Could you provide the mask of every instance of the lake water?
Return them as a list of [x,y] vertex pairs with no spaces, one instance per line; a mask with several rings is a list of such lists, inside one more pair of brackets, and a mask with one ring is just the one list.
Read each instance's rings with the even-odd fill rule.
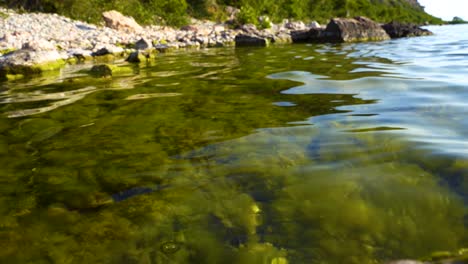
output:
[[468,26],[430,27],[435,36],[359,44],[288,45],[265,48],[226,48],[159,55],[155,62],[130,68],[128,72],[108,78],[94,78],[83,73],[91,64],[67,66],[60,74],[0,84],[0,263],[254,263],[264,264],[311,263],[378,263],[395,259],[424,257],[436,251],[455,251],[468,246],[468,77]]

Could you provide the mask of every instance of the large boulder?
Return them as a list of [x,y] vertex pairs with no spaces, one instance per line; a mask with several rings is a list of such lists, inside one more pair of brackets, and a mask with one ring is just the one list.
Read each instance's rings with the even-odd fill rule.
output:
[[377,41],[386,40],[390,39],[389,35],[383,29],[379,24],[365,17],[357,17],[355,18],[335,18],[330,21],[322,35],[325,41],[330,42],[350,42],[373,41]]
[[142,31],[142,27],[131,17],[124,16],[124,15],[117,11],[113,10],[109,11],[107,11],[102,14],[102,16],[104,20],[107,27],[112,28],[119,31],[132,32],[137,32]]
[[432,35],[432,32],[426,29],[420,28],[419,26],[412,24],[407,24],[396,22],[392,22],[382,26],[382,27],[391,38],[399,38],[417,36],[423,36]]
[[312,28],[308,30],[305,30],[291,31],[291,35],[293,43],[308,43],[306,42],[317,43],[330,42],[330,38],[329,40],[325,35],[325,29],[321,28]]
[[236,47],[249,46],[256,46],[265,47],[269,45],[270,40],[266,37],[260,36],[253,34],[238,34],[235,38],[235,43]]

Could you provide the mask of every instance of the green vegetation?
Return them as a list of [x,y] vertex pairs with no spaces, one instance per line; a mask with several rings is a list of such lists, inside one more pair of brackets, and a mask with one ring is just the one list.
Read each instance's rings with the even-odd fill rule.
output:
[[0,18],[4,19],[8,18],[8,14],[5,13],[0,11]]
[[141,23],[145,24],[152,23],[165,23],[171,25],[182,25],[186,23],[189,15],[200,18],[206,18],[221,21],[227,18],[225,6],[232,6],[242,9],[239,18],[239,23],[258,23],[257,17],[268,16],[274,23],[286,18],[308,20],[316,20],[323,23],[336,16],[366,16],[381,22],[389,22],[393,20],[404,22],[423,23],[427,22],[435,24],[440,24],[441,20],[427,14],[420,7],[412,6],[407,0],[311,0],[307,1],[297,0],[128,0],[113,0],[109,1],[99,0],[51,0],[39,1],[25,0],[19,1],[5,0],[7,6],[36,11],[53,12],[94,23],[101,21],[101,13],[106,10],[114,9],[131,16]]
[[468,22],[468,21],[466,21],[463,19],[459,17],[454,17],[453,20],[448,22],[448,24],[467,24]]

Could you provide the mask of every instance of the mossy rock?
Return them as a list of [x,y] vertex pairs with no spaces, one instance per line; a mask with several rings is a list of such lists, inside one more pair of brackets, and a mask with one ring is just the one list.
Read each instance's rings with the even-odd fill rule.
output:
[[117,74],[124,74],[122,75],[129,74],[133,74],[134,72],[132,68],[124,66],[119,66],[107,64],[99,64],[101,65],[96,65],[91,68],[88,73],[93,76],[98,77],[108,77],[113,76]]
[[138,63],[142,62],[147,61],[153,57],[151,53],[141,53],[138,51],[134,51],[136,52],[132,52],[126,59],[127,62],[132,63]]
[[164,53],[169,52],[173,52],[179,49],[179,47],[177,46],[165,44],[158,44],[160,45],[156,45],[155,48],[158,52]]
[[67,63],[63,60],[56,61],[45,63],[30,66],[28,65],[11,65],[3,66],[0,70],[0,80],[15,80],[36,75],[50,75],[50,74],[54,75],[58,74],[58,70]]
[[112,63],[117,59],[115,55],[113,54],[105,54],[107,55],[95,56],[93,57],[93,61],[96,63]]

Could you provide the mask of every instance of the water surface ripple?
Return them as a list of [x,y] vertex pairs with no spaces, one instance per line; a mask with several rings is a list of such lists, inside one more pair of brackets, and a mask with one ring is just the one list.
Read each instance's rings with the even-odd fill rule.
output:
[[394,40],[375,43],[272,46],[268,48],[225,48],[160,54],[154,62],[130,66],[128,73],[107,78],[96,78],[85,73],[91,64],[69,65],[59,73],[29,80],[18,80],[0,84],[0,263],[330,263],[382,263],[388,260],[425,257],[436,251],[455,251],[468,246],[468,118],[468,43],[467,26],[430,27],[435,36]]

